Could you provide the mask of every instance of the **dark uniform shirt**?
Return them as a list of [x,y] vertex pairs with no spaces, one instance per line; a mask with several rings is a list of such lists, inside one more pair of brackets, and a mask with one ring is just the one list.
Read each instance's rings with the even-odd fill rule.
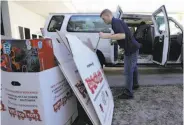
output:
[[[133,54],[131,53],[135,53],[140,47],[140,45],[135,39],[131,33],[128,27],[128,26],[124,21],[113,17],[112,22],[112,28],[115,34],[121,33],[125,33],[125,39],[119,40],[118,41],[118,46],[119,44],[120,48],[124,48],[125,52],[125,56],[126,54],[127,56]],[[132,45],[133,46],[128,46],[126,45],[128,42],[133,42],[131,43]],[[131,38],[131,41],[128,41],[128,37]]]

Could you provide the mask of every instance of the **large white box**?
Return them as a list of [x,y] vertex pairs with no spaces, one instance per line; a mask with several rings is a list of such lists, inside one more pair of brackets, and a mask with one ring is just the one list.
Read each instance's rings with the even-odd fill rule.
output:
[[1,71],[2,78],[1,82],[2,86],[2,103],[6,110],[1,112],[1,121],[2,125],[70,125],[75,120],[78,115],[76,98],[71,89],[67,81],[61,72],[59,67],[55,67],[50,69],[35,73],[21,73],[9,72]]
[[68,40],[71,49],[72,55],[73,53],[73,58],[79,73],[81,77],[85,87],[93,105],[97,115],[100,121],[101,125],[111,125],[112,123],[113,114],[114,108],[114,102],[111,90],[110,89],[108,82],[98,59],[96,53],[95,53],[80,40],[75,36],[67,34],[66,36]]
[[69,84],[73,90],[80,103],[84,109],[86,113],[91,121],[93,125],[100,125],[100,122],[96,113],[93,106],[88,94],[84,85],[82,82],[82,80],[79,73],[74,61],[71,53],[70,52],[70,48],[65,37],[65,35],[60,32],[59,34],[60,38],[56,38],[58,39],[58,41],[53,37],[52,36],[52,40],[54,51],[55,57],[56,57],[59,63],[59,67],[60,67],[62,71],[69,83]]

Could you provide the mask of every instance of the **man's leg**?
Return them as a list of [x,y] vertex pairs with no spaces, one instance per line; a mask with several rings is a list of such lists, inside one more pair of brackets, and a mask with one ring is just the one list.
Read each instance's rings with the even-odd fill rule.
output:
[[125,90],[124,90],[122,95],[118,96],[118,98],[123,99],[129,99],[133,97],[132,87],[133,85],[133,74],[132,59],[132,55],[128,56],[124,56],[124,67],[125,81]]
[[137,60],[139,51],[136,52],[137,56],[135,58],[135,63],[136,61],[133,74],[133,89],[135,89],[139,88],[138,79],[138,73]]
[[132,90],[133,84],[133,72],[134,70],[132,66],[132,55],[128,56],[125,56],[125,68],[124,66],[125,72],[124,71],[125,77],[125,82],[126,90],[127,88],[132,96],[133,94]]

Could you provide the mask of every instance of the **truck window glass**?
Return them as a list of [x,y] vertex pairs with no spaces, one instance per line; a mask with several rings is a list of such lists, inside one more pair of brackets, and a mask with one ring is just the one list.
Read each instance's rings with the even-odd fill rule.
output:
[[165,25],[164,14],[163,12],[159,12],[161,13],[157,14],[155,18],[157,23],[158,29],[160,33],[166,30],[165,27],[166,29]]
[[112,26],[105,24],[103,20],[99,17],[101,16],[95,15],[75,15],[71,17],[68,23],[67,27],[67,31],[70,32],[90,32],[95,33],[102,32],[109,33],[112,31],[109,28]]
[[182,30],[178,27],[176,23],[171,20],[169,20],[170,34],[171,35],[177,35],[182,34]]
[[54,16],[52,17],[47,30],[49,31],[47,32],[56,32],[56,30],[60,31],[62,24],[63,24],[64,16]]

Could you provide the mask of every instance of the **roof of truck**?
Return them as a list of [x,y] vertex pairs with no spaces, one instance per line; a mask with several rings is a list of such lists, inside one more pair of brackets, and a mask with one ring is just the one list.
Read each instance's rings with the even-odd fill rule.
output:
[[100,13],[49,13],[49,15],[100,15]]

